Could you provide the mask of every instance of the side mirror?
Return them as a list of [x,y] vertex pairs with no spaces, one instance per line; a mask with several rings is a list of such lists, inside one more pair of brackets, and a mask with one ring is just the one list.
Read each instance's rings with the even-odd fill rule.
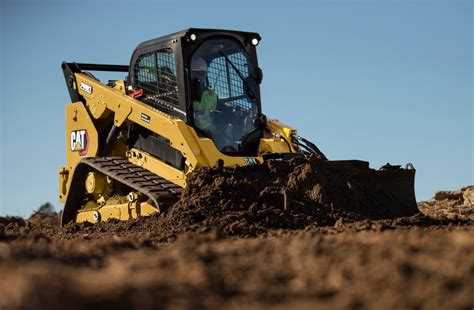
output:
[[252,73],[251,75],[254,80],[255,80],[257,84],[261,84],[263,77],[263,70],[262,72],[261,68],[257,67]]
[[192,80],[192,96],[194,101],[198,101],[200,100],[202,95],[201,88],[201,82],[199,78],[196,78]]

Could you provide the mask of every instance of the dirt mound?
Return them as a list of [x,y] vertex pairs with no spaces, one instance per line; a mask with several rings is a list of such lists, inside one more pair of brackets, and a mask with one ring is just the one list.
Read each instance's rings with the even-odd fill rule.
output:
[[418,203],[419,209],[424,213],[429,214],[433,217],[438,218],[457,219],[474,221],[474,186],[468,186],[457,190],[436,192],[432,200]]
[[365,178],[355,171],[334,168],[329,162],[315,158],[307,159],[296,158],[289,161],[271,161],[262,165],[227,168],[209,168],[201,169],[190,175],[187,181],[188,186],[183,193],[180,201],[165,212],[160,224],[164,229],[174,232],[193,230],[203,231],[216,229],[228,235],[256,235],[270,229],[302,229],[309,226],[331,226],[341,219],[348,222],[364,219],[392,218],[394,216],[386,206],[390,203],[386,195],[369,178]]

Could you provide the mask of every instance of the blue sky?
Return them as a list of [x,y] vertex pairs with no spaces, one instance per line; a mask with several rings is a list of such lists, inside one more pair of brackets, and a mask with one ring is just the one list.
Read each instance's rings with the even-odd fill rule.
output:
[[71,4],[61,1],[44,1],[0,0],[0,105],[0,173],[0,214],[28,216],[42,203],[49,201],[58,209],[62,207],[57,200],[57,171],[65,162],[65,106],[69,99],[60,65],[63,60],[80,62],[128,64],[133,50],[139,42],[191,27],[233,29],[259,32],[263,39],[258,47],[259,63],[264,72],[262,88],[262,102],[264,113],[298,129],[300,134],[315,142],[330,159],[360,159],[369,161],[375,169],[388,162],[394,164],[412,162],[417,169],[416,192],[418,200],[430,198],[435,191],[473,184],[473,62],[472,45],[473,9],[471,1],[354,1],[143,1],[78,1]]

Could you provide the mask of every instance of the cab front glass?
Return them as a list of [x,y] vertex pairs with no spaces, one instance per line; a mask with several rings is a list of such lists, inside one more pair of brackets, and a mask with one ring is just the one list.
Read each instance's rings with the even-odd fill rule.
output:
[[257,99],[257,85],[251,75],[255,68],[245,50],[236,42],[230,39],[211,39],[204,42],[193,55],[191,61],[191,80],[193,97],[192,111],[194,127],[202,134],[210,138],[221,152],[231,154],[238,154],[245,137],[255,130],[254,122],[258,114]]

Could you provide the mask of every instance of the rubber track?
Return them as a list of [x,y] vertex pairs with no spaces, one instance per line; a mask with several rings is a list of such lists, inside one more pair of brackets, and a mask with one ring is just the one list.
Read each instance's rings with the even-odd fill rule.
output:
[[63,225],[73,220],[75,216],[75,212],[81,208],[83,187],[85,177],[89,171],[98,171],[127,186],[148,196],[162,210],[170,206],[178,200],[183,188],[145,169],[130,162],[126,159],[121,157],[92,157],[83,159],[77,164],[71,184],[70,188],[70,192],[67,197],[61,223]]

